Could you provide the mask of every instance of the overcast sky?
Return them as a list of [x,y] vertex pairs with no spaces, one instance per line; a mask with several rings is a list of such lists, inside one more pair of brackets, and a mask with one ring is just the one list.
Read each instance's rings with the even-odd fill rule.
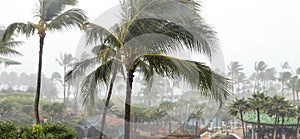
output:
[[[282,62],[288,61],[294,69],[300,66],[300,60],[298,59],[300,42],[300,15],[300,0],[208,0],[202,0],[202,15],[211,26],[218,32],[218,36],[223,53],[226,66],[232,61],[238,61],[243,64],[246,72],[252,72],[255,61],[264,60],[269,67],[274,67],[279,68]],[[54,58],[59,58],[60,53],[68,52],[74,54],[82,34],[79,30],[73,30],[66,32],[48,33],[45,42],[43,72],[49,76],[56,71],[63,72]],[[20,22],[35,21],[33,17],[33,10],[36,0],[7,0],[1,3],[0,8],[0,25],[6,26],[13,22]],[[24,65],[10,66],[5,69],[1,66],[1,70],[33,73],[37,71],[38,49],[38,36],[36,35],[28,40],[25,37],[17,38],[17,40],[23,40],[26,44],[17,49],[24,55],[21,57],[14,57],[10,58],[20,61]],[[118,5],[119,0],[80,0],[79,7],[85,10],[92,21],[104,12],[114,6]]]

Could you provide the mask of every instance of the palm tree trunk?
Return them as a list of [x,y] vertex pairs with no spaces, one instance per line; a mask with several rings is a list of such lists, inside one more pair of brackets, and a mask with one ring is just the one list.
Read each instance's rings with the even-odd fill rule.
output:
[[241,138],[245,138],[246,136],[245,135],[245,131],[244,126],[243,115],[241,111],[240,114],[242,123],[243,137]]
[[172,125],[171,120],[167,121],[169,122],[169,134],[171,134],[172,130]]
[[291,104],[295,105],[296,103],[296,96],[295,98],[296,93],[294,88],[292,89],[293,97],[293,103]]
[[[63,92],[64,98],[63,102],[66,108],[66,91],[65,86],[66,86],[65,82],[65,78],[63,81]],[[64,77],[65,77],[66,72],[66,68],[64,65]]]
[[279,120],[278,118],[279,118],[276,114],[275,119],[274,130],[273,135],[273,139],[276,139],[277,129],[277,124]]
[[298,116],[297,120],[298,118],[297,122],[296,133],[296,138],[298,138],[299,134],[299,128],[300,118]]
[[297,99],[297,106],[299,103],[299,91],[296,91],[297,95],[296,93]]
[[106,116],[109,104],[111,97],[114,84],[114,82],[116,78],[117,73],[116,70],[113,74],[109,88],[108,93],[108,95],[106,99],[105,104],[104,110],[102,116],[100,130],[100,134],[99,139],[102,139],[103,137],[104,126],[105,124]]
[[258,128],[257,139],[260,139],[261,137],[261,131],[260,118],[260,111],[261,110],[257,109],[257,116]]
[[127,87],[126,92],[125,109],[125,118],[124,116],[125,121],[124,134],[124,139],[130,139],[130,123],[131,107],[131,100],[132,86],[134,75],[133,76],[134,70],[128,69],[127,72]]
[[44,41],[45,35],[40,35],[40,39],[39,42],[40,44],[39,49],[40,47],[39,54],[38,70],[37,83],[36,93],[35,100],[34,108],[35,114],[36,124],[39,124],[40,123],[39,114],[39,106],[40,96],[41,82],[42,66],[42,59],[43,51]]
[[198,120],[196,120],[196,124],[195,127],[196,125],[195,132],[195,138],[196,138],[198,130]]

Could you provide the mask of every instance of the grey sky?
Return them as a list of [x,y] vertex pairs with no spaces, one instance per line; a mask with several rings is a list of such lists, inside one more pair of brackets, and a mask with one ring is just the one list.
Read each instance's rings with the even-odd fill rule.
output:
[[[296,68],[300,66],[300,61],[298,60],[300,40],[299,38],[300,34],[300,7],[300,1],[296,0],[208,0],[202,0],[202,15],[210,25],[214,27],[217,32],[220,43],[224,56],[226,65],[231,61],[240,61],[244,66],[246,72],[252,72],[255,61],[262,60],[266,62],[269,66],[279,68],[281,62],[287,61],[290,62],[292,67]],[[43,72],[50,76],[55,71],[63,72],[55,60],[62,53],[66,52],[74,54],[78,43],[82,33],[78,30],[71,30],[68,32],[48,33],[45,42],[44,65]],[[35,0],[7,0],[0,5],[0,24],[6,26],[13,22],[25,22],[35,20],[32,16]],[[27,72],[31,73],[36,72],[37,68],[38,44],[38,35],[29,39],[23,37],[19,38],[27,44],[17,49],[25,56],[13,58],[23,63],[21,66],[11,66],[6,68],[7,71]],[[118,4],[119,0],[80,0],[79,7],[86,11],[92,21],[99,15],[108,9]]]

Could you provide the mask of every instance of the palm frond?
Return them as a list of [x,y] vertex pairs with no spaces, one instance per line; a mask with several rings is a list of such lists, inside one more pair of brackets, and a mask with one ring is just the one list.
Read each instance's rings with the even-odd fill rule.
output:
[[6,47],[0,46],[0,55],[7,56],[13,55],[17,56],[21,56],[22,54],[17,51],[12,49],[8,47]]
[[[214,52],[217,45],[217,40],[215,36],[216,33],[209,27],[203,24],[191,26],[184,26],[165,20],[153,18],[145,18],[139,19],[133,21],[128,29],[128,35],[126,35],[125,42],[128,42],[141,36],[147,38],[143,40],[148,40],[148,44],[146,48],[150,48],[153,49],[153,47],[159,48],[161,50],[178,50],[179,47],[183,48],[184,47],[197,52],[202,53],[210,58],[212,53]],[[146,42],[142,44],[147,44]]]
[[66,81],[71,80],[71,79],[80,77],[85,75],[85,73],[94,68],[98,65],[99,65],[100,61],[101,60],[97,57],[93,57],[93,58],[86,59],[82,61],[74,63],[71,65],[70,66],[72,67],[71,70],[66,73],[65,78]]
[[97,69],[92,72],[87,76],[85,78],[82,83],[81,95],[82,95],[84,99],[83,104],[84,105],[88,102],[92,103],[90,104],[95,104],[94,101],[97,91],[97,89],[95,89],[100,87],[98,86],[102,86],[108,85],[110,81],[110,77],[112,73],[112,70],[114,70],[112,67],[115,61],[113,60],[111,60],[107,62],[100,65]]
[[39,3],[36,10],[36,16],[46,21],[46,22],[52,20],[62,12],[66,7],[67,6],[74,6],[78,3],[77,0],[39,0]]
[[93,45],[99,43],[99,40],[101,44],[104,44],[109,43],[111,45],[119,46],[119,47],[123,45],[123,44],[114,33],[105,28],[100,25],[99,25],[92,23],[87,23],[84,28],[86,32],[87,44],[87,45],[91,44]]
[[159,54],[147,54],[142,57],[142,61],[146,61],[150,65],[151,65],[153,69],[157,74],[173,79],[178,79],[182,78],[194,88],[201,90],[200,93],[201,95],[209,98],[214,99],[222,103],[229,95],[230,90],[229,89],[230,83],[227,79],[216,73],[212,71],[209,67],[202,63],[198,62],[179,59],[172,57]]
[[17,65],[21,64],[21,63],[13,60],[0,57],[0,63],[4,63],[6,65]]
[[6,42],[2,43],[0,41],[0,47],[4,47],[13,48],[17,46],[19,46],[25,43],[21,41],[13,41],[13,39],[9,40],[11,41],[4,43]]
[[34,34],[35,30],[35,29],[32,25],[23,23],[13,23],[9,25],[6,29],[4,35],[3,33],[2,41],[0,42],[5,43],[6,43],[11,40],[11,39],[14,34],[14,33],[18,33],[19,35],[19,33],[24,34],[28,37]]
[[82,28],[83,24],[87,21],[87,16],[86,16],[84,11],[83,10],[74,8],[75,9],[71,9],[61,14],[51,21],[48,25],[48,29],[51,30],[57,30],[59,31],[63,29],[64,28],[70,28],[76,26]]

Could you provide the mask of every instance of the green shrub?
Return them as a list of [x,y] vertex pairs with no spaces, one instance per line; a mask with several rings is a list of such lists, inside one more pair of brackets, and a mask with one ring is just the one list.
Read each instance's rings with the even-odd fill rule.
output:
[[32,133],[32,128],[28,126],[22,126],[19,128],[21,133],[19,134],[21,134],[21,138],[24,139],[32,139],[33,138]]
[[67,125],[60,123],[46,123],[38,125],[39,124],[34,124],[33,127],[25,125],[23,126],[19,126],[16,124],[12,122],[2,121],[0,121],[0,138],[13,139],[62,139],[76,139],[78,138],[75,129]]
[[16,138],[17,126],[15,123],[4,121],[0,121],[0,137],[3,138],[7,138],[12,139]]
[[44,135],[43,133],[43,129],[42,125],[38,124],[34,124],[32,131],[33,138],[36,139],[42,139]]
[[47,123],[43,124],[43,130],[46,137],[46,139],[52,139],[50,138],[54,137],[58,139],[77,139],[77,135],[75,129],[71,127],[61,123]]

